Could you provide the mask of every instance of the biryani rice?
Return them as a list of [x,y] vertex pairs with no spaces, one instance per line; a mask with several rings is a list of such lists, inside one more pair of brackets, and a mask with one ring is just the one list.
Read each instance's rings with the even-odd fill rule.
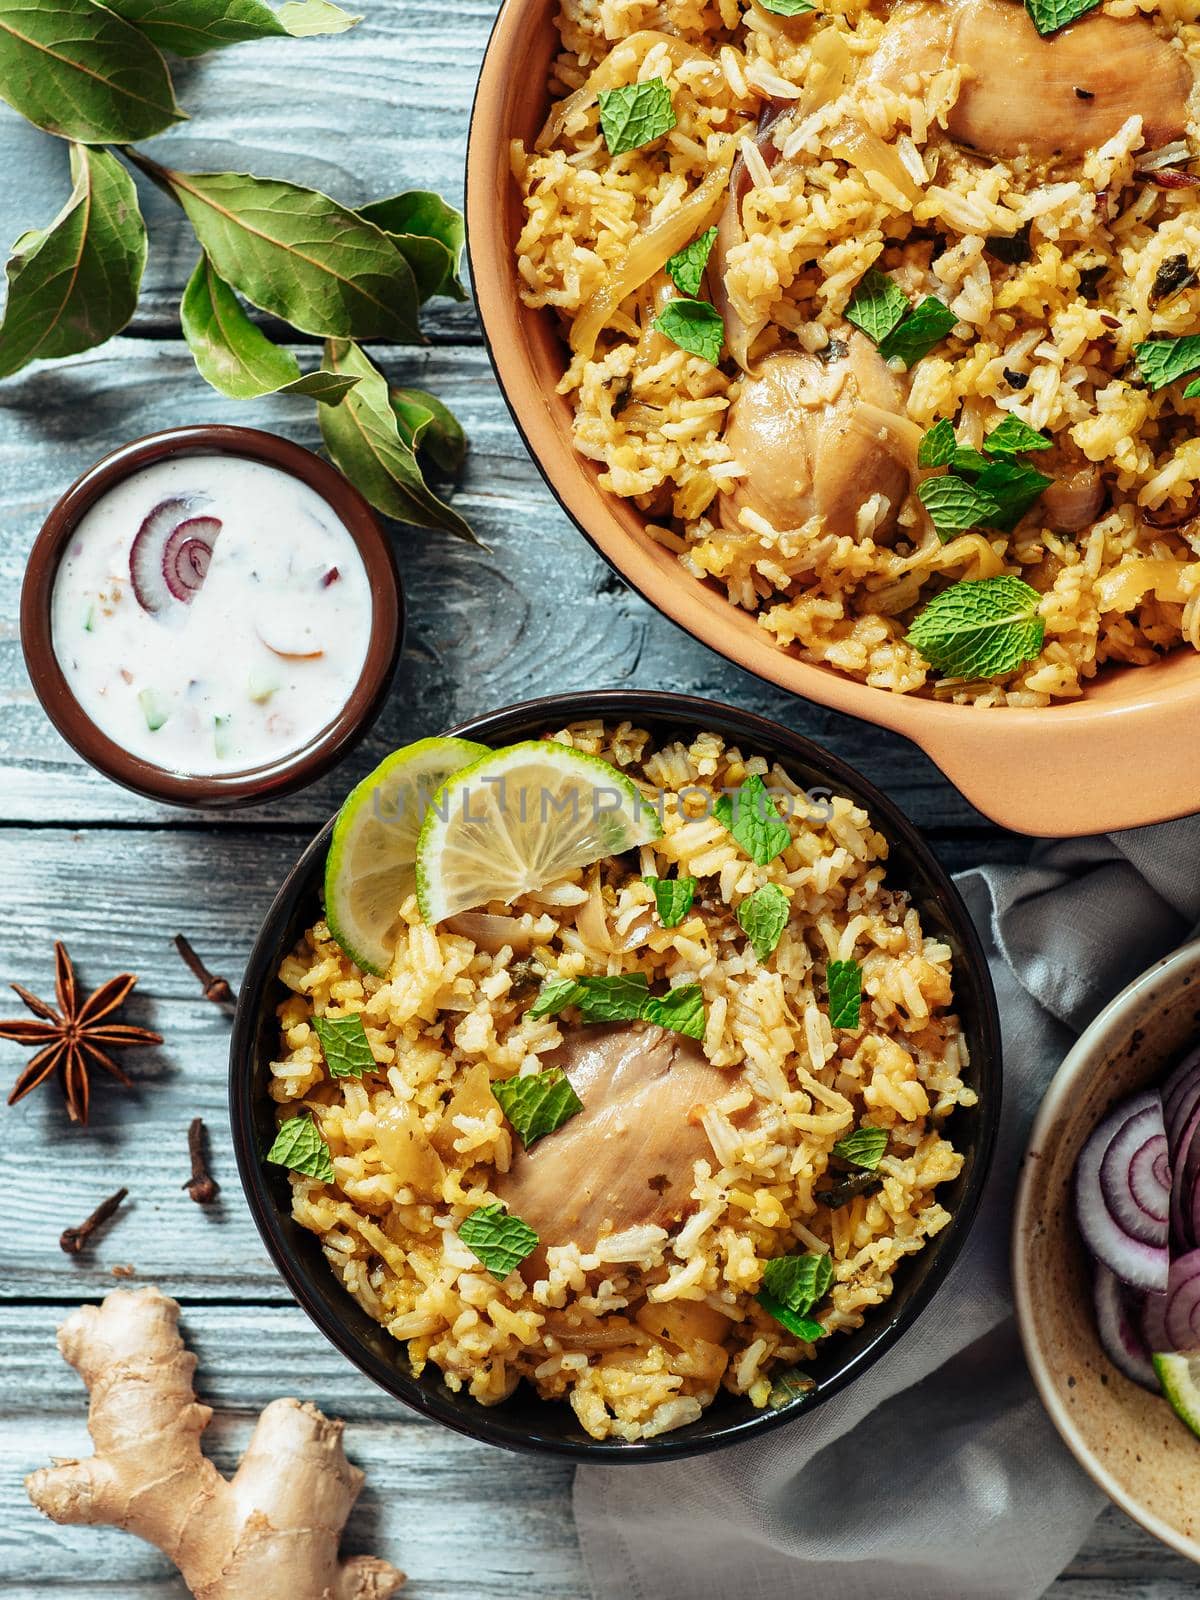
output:
[[[784,648],[878,687],[988,705],[1040,706],[1079,695],[1104,662],[1146,665],[1180,644],[1200,649],[1200,532],[1189,517],[1162,529],[1200,493],[1199,399],[1184,400],[1180,383],[1154,394],[1138,380],[1131,353],[1146,337],[1193,332],[1200,290],[1191,287],[1157,304],[1153,290],[1162,263],[1179,256],[1200,265],[1200,190],[1155,187],[1144,168],[1189,162],[1198,145],[1196,121],[1172,149],[1148,151],[1138,115],[1082,161],[994,160],[950,141],[945,122],[963,86],[960,66],[907,78],[902,92],[865,77],[894,5],[888,0],[847,0],[791,20],[732,0],[562,0],[550,95],[558,104],[541,140],[510,151],[526,214],[515,252],[524,303],[559,315],[572,347],[560,390],[572,399],[576,447],[601,467],[602,486],[635,502],[690,576],[717,584]],[[1069,537],[1032,511],[1012,535],[970,531],[943,545],[915,493],[904,503],[897,542],[873,540],[870,507],[854,529],[778,528],[751,511],[723,516],[719,497],[747,475],[725,440],[726,417],[744,379],[730,360],[718,367],[677,347],[651,326],[669,293],[666,240],[648,251],[647,236],[663,229],[740,152],[749,182],[740,213],[744,239],[729,251],[723,288],[754,339],[753,363],[779,350],[821,351],[846,331],[845,308],[867,269],[878,264],[912,297],[937,295],[959,319],[951,337],[912,368],[905,413],[917,431],[954,417],[962,440],[975,445],[1008,413],[1054,439],[1046,471],[1102,463],[1108,499],[1102,513]],[[904,637],[915,611],[949,582],[1016,572],[1041,594],[1046,643],[1036,659],[994,681],[941,680]],[[606,86],[662,78],[670,88],[677,126],[651,145],[612,157],[599,130],[594,92],[599,68]],[[1193,68],[1200,60],[1200,0],[1108,0],[1102,11],[1114,19],[1144,14]],[[780,157],[770,169],[753,142],[761,111],[773,101],[790,108],[773,139]],[[1030,259],[1006,265],[987,246],[1033,228]],[[617,282],[628,288],[602,332],[592,331],[591,306]],[[684,244],[719,219],[725,192],[682,230]]]
[[[413,898],[403,906],[398,952],[385,978],[363,975],[317,921],[280,969],[287,990],[271,1090],[284,1116],[310,1110],[332,1154],[333,1184],[291,1173],[294,1217],[318,1236],[330,1266],[352,1296],[403,1343],[417,1373],[433,1362],[449,1387],[490,1406],[504,1400],[523,1377],[546,1399],[567,1399],[592,1438],[642,1439],[695,1420],[721,1386],[766,1406],[775,1374],[813,1357],[813,1346],[800,1342],[754,1301],[767,1259],[795,1251],[829,1252],[835,1269],[831,1295],[817,1314],[830,1335],[854,1328],[891,1293],[894,1269],[949,1222],[935,1189],[959,1174],[962,1159],[941,1130],[955,1107],[974,1104],[961,1028],[952,1011],[951,950],[923,932],[918,911],[885,881],[887,845],[863,810],[844,798],[808,800],[784,771],[706,734],[658,749],[644,730],[578,724],[554,737],[612,762],[661,803],[665,834],[634,864],[612,859],[496,910],[524,918],[539,974],[644,972],[651,979],[701,984],[707,1013],[704,1054],[729,1073],[729,1092],[702,1110],[712,1158],[696,1162],[687,1210],[675,1228],[646,1226],[548,1249],[546,1275],[529,1285],[517,1271],[498,1283],[456,1233],[470,1211],[497,1200],[492,1184],[511,1166],[514,1136],[488,1086],[492,1080],[535,1071],[568,1028],[561,1017],[530,1018],[530,964],[422,923]],[[794,800],[791,846],[765,868],[746,857],[711,811],[714,797],[753,773]],[[862,1121],[889,1130],[878,1190],[831,1211],[813,1198],[837,1140]],[[360,1080],[329,1077],[311,1020],[360,1013],[379,1070]],[[778,883],[791,898],[790,920],[770,961],[759,962],[733,915],[742,898],[764,883]],[[835,1032],[827,1016],[824,973],[829,959],[858,959],[863,977],[863,1025]],[[699,878],[696,905],[676,928],[662,927],[643,873]],[[397,1119],[416,1136],[423,1172],[414,1188],[411,1141],[396,1151]]]

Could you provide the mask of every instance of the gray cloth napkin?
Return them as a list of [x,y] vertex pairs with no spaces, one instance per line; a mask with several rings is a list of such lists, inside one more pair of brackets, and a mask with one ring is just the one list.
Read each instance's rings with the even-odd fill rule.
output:
[[1005,1035],[1005,1104],[1000,1144],[978,1221],[950,1277],[906,1335],[865,1376],[806,1417],[748,1445],[673,1465],[579,1469],[574,1494],[576,1520],[595,1600],[780,1600],[829,1593],[841,1600],[1036,1600],[1075,1553],[1101,1507],[1102,1497],[1069,1456],[1039,1404],[1024,1364],[1012,1314],[1008,1266],[1009,1225],[1016,1175],[1032,1117],[1047,1082],[1077,1033],[1127,982],[1181,941],[1200,918],[1199,817],[1156,827],[1039,847],[1028,867],[978,869],[958,881],[987,947]]

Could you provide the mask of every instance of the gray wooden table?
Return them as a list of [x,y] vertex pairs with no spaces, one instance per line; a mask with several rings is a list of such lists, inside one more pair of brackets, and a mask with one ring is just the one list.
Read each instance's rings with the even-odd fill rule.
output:
[[[326,782],[287,802],[231,817],[189,815],[138,800],[91,772],[58,739],[32,697],[16,629],[20,582],[29,546],[51,501],[91,461],[126,439],[173,424],[213,421],[252,423],[316,444],[310,404],[284,399],[234,406],[201,382],[179,337],[177,305],[195,250],[166,200],[143,192],[152,240],[146,292],[134,326],[106,349],[0,384],[0,976],[49,993],[54,938],[65,939],[87,984],[129,967],[142,975],[129,1015],[166,1036],[163,1050],[133,1055],[134,1091],[98,1086],[89,1130],[70,1129],[54,1092],[0,1114],[0,1170],[6,1222],[0,1247],[0,1588],[8,1600],[70,1596],[173,1600],[185,1593],[172,1568],[147,1546],[110,1530],[60,1529],[37,1517],[23,1494],[22,1475],[52,1456],[88,1453],[83,1389],[55,1352],[54,1330],[67,1308],[120,1286],[114,1269],[132,1266],[134,1284],[156,1283],[184,1303],[186,1334],[200,1356],[200,1393],[218,1409],[208,1447],[230,1468],[260,1408],[278,1393],[296,1393],[349,1420],[349,1452],[367,1471],[367,1487],[348,1531],[348,1546],[385,1555],[409,1571],[411,1600],[584,1600],[586,1588],[571,1521],[567,1467],[495,1454],[405,1412],[348,1367],[293,1305],[265,1255],[237,1186],[225,1115],[227,1023],[175,957],[170,936],[185,931],[215,968],[235,980],[279,879],[348,788],[388,749],[482,710],[554,689],[664,685],[749,705],[803,730],[854,763],[900,800],[950,867],[1024,857],[1028,842],[990,827],[910,744],[764,687],[687,638],[621,585],[564,519],[529,461],[496,390],[470,306],[434,309],[428,349],[380,352],[396,379],[436,390],[468,426],[472,454],[458,503],[492,548],[489,554],[407,529],[395,533],[411,610],[406,656],[389,705],[369,743]],[[435,186],[459,202],[467,111],[496,0],[370,0],[368,20],[344,38],[244,46],[178,68],[179,97],[194,118],[154,143],[158,159],[191,171],[233,168],[301,181],[355,204],[411,186]],[[1194,1592],[1195,1572],[1113,1510],[1102,1516],[1087,1547],[1049,1592],[1059,1600],[1170,1600]],[[0,244],[51,218],[68,191],[65,149],[0,106]],[[184,1196],[186,1124],[197,1113],[208,1121],[222,1198],[206,1211]],[[133,1196],[91,1254],[68,1259],[56,1238],[119,1183]],[[0,1082],[10,1083],[23,1054],[0,1043]]]

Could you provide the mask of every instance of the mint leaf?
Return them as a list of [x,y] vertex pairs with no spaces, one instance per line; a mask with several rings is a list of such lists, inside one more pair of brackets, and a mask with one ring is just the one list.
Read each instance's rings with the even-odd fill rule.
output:
[[975,490],[992,501],[994,509],[985,520],[988,526],[1007,531],[1011,530],[1053,480],[1028,463],[1002,458],[987,465],[975,482]]
[[1134,355],[1140,374],[1148,387],[1155,391],[1164,388],[1200,367],[1200,334],[1176,338],[1156,337],[1134,346]]
[[775,1377],[768,1399],[768,1405],[773,1409],[778,1409],[802,1398],[806,1398],[815,1392],[817,1387],[815,1380],[797,1368],[786,1371]]
[[1100,4],[1102,0],[1026,0],[1026,8],[1040,34],[1044,36],[1055,32],[1071,23]]
[[762,778],[752,773],[733,795],[722,794],[715,803],[713,815],[732,835],[744,852],[759,865],[767,865],[784,851],[791,842],[791,830],[780,816]]
[[721,316],[712,305],[705,301],[683,298],[669,301],[654,321],[653,327],[687,352],[716,365],[720,360],[724,337],[724,324]]
[[781,887],[774,883],[764,885],[743,900],[736,912],[737,920],[749,938],[755,953],[760,961],[766,961],[776,948],[787,924],[790,912],[790,900]]
[[816,7],[812,0],[759,0],[762,9],[771,13],[787,17],[805,14],[814,11]]
[[986,470],[990,463],[985,455],[971,447],[957,445],[949,464],[952,471],[961,474],[979,474]]
[[713,244],[717,237],[717,228],[713,226],[667,260],[666,270],[681,295],[692,298],[698,294]]
[[814,1343],[825,1335],[826,1329],[814,1319],[797,1314],[765,1290],[761,1290],[756,1296],[758,1303],[776,1320],[798,1338],[809,1343]]
[[642,880],[653,889],[660,923],[667,928],[674,927],[684,919],[692,907],[698,880],[692,877],[682,877],[670,879],[648,875]]
[[838,1140],[833,1147],[833,1155],[865,1170],[873,1171],[877,1168],[887,1146],[889,1137],[888,1129],[872,1126],[861,1126]]
[[827,965],[828,1009],[831,1026],[842,1029],[857,1029],[861,1020],[861,967],[856,960],[832,960]]
[[952,423],[947,419],[942,419],[926,432],[919,443],[917,460],[920,467],[938,467],[948,465],[952,460],[958,447]]
[[334,1178],[331,1156],[328,1146],[310,1115],[299,1115],[283,1122],[266,1157],[268,1161],[331,1184]]
[[952,311],[935,297],[929,296],[920,302],[915,309],[887,334],[879,343],[880,354],[885,361],[900,360],[906,368],[910,368],[945,338],[958,320]]
[[701,988],[694,984],[670,990],[662,997],[649,994],[646,974],[634,973],[611,976],[586,976],[576,980],[555,979],[545,984],[527,1014],[534,1018],[557,1014],[570,1005],[578,1007],[584,1022],[647,1021],[700,1040],[704,1035],[705,1017]]
[[1183,390],[1183,398],[1194,398],[1200,394],[1200,379],[1195,379]]
[[704,1037],[706,1022],[702,990],[698,984],[680,986],[670,989],[662,997],[650,996],[645,1001],[641,1015],[645,1021],[682,1034],[699,1041]]
[[577,1004],[583,992],[581,985],[577,980],[557,978],[545,982],[527,1013],[530,1018],[535,1020],[548,1015],[556,1015],[568,1006]]
[[846,309],[845,318],[858,327],[878,344],[898,325],[909,309],[908,299],[903,290],[876,267],[872,266],[859,282]]
[[918,486],[918,496],[928,511],[935,528],[944,543],[955,533],[985,525],[996,509],[993,501],[974,484],[956,476],[948,474],[923,480]]
[[584,1108],[582,1102],[561,1070],[557,1068],[549,1068],[539,1072],[491,1083],[492,1093],[526,1149],[538,1139],[554,1131]]
[[1052,448],[1052,440],[1045,434],[1035,429],[1013,414],[1008,414],[995,429],[990,432],[983,443],[983,450],[988,455],[1013,455]]
[[360,1016],[355,1014],[340,1018],[314,1017],[311,1023],[319,1038],[331,1078],[361,1077],[364,1072],[375,1070],[377,1066]]
[[575,1002],[586,1021],[600,1022],[638,1020],[643,1016],[648,996],[648,983],[645,973],[633,973],[608,977],[592,976],[577,980],[581,993]]
[[458,1228],[459,1237],[493,1275],[502,1281],[537,1248],[539,1241],[537,1233],[519,1217],[509,1214],[501,1204],[493,1203],[472,1212]]
[[672,104],[670,90],[662,78],[653,78],[645,81],[600,91],[598,95],[600,125],[609,153],[614,156],[642,147],[670,131],[676,125],[676,116]]
[[967,678],[993,676],[1009,672],[1038,655],[1044,640],[1044,624],[1037,611],[1041,598],[1035,590],[1014,575],[1006,574],[991,578],[959,581],[941,593],[915,618],[907,634],[908,642],[936,669],[948,676]]
[[761,1279],[763,1289],[796,1315],[805,1316],[825,1297],[833,1281],[833,1264],[829,1253],[810,1253],[777,1257],[766,1262]]

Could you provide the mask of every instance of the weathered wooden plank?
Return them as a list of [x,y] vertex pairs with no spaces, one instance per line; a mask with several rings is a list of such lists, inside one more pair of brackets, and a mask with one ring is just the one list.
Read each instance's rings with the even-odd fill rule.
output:
[[[187,1308],[185,1334],[199,1356],[198,1391],[219,1413],[205,1437],[209,1452],[224,1472],[232,1471],[260,1408],[277,1394],[295,1394],[349,1420],[348,1453],[368,1473],[365,1489],[347,1530],[346,1549],[381,1553],[409,1572],[411,1600],[486,1596],[488,1600],[582,1600],[586,1593],[570,1513],[568,1464],[506,1455],[430,1423],[395,1403],[349,1367],[297,1309]],[[109,1529],[57,1528],[34,1512],[22,1489],[23,1475],[54,1456],[89,1455],[84,1390],[56,1352],[53,1331],[62,1314],[55,1309],[40,1306],[0,1311],[0,1417],[0,1564],[6,1597],[16,1592],[73,1594],[172,1597],[185,1594],[167,1562],[148,1546]]]
[[[558,1600],[579,1600],[587,1593],[570,1519],[567,1466],[543,1460],[506,1456],[456,1436],[396,1405],[345,1363],[296,1310],[192,1306],[185,1307],[184,1330],[199,1358],[198,1391],[219,1413],[208,1437],[211,1453],[223,1470],[231,1470],[257,1411],[276,1393],[294,1393],[347,1420],[349,1453],[368,1473],[365,1497],[350,1526],[348,1548],[378,1550],[410,1571],[413,1596],[553,1596]],[[0,1371],[0,1563],[20,1592],[45,1596],[45,1586],[66,1576],[74,1562],[90,1576],[75,1592],[99,1597],[120,1580],[141,1600],[176,1595],[154,1553],[107,1530],[55,1530],[34,1515],[18,1485],[23,1474],[51,1455],[87,1452],[82,1389],[57,1355],[52,1334],[61,1314],[55,1307],[0,1308],[0,1337],[7,1356]],[[1047,1593],[1056,1600],[1115,1600],[1117,1595],[1172,1600],[1194,1581],[1194,1570],[1113,1509],[1102,1516],[1087,1550]],[[39,1565],[26,1566],[34,1547]]]
[[[464,418],[474,447],[457,503],[492,548],[484,552],[442,536],[397,529],[395,539],[408,595],[409,642],[392,697],[368,745],[335,774],[303,795],[257,814],[297,821],[319,820],[335,807],[349,784],[390,748],[479,712],[555,690],[631,684],[660,686],[748,705],[810,733],[889,789],[910,812],[940,826],[974,826],[981,820],[914,745],[761,684],[679,631],[621,583],[572,527],[545,489],[511,423],[481,349],[389,352],[388,366],[398,379],[437,391]],[[312,446],[318,442],[312,403],[280,398],[239,405],[221,398],[200,381],[180,344],[121,339],[90,355],[33,370],[0,386],[0,523],[7,531],[0,549],[0,819],[81,822],[116,819],[148,821],[179,814],[126,795],[82,764],[51,729],[29,687],[17,635],[17,602],[27,551],[54,498],[92,461],[128,438],[170,425],[216,421],[270,427]]]

